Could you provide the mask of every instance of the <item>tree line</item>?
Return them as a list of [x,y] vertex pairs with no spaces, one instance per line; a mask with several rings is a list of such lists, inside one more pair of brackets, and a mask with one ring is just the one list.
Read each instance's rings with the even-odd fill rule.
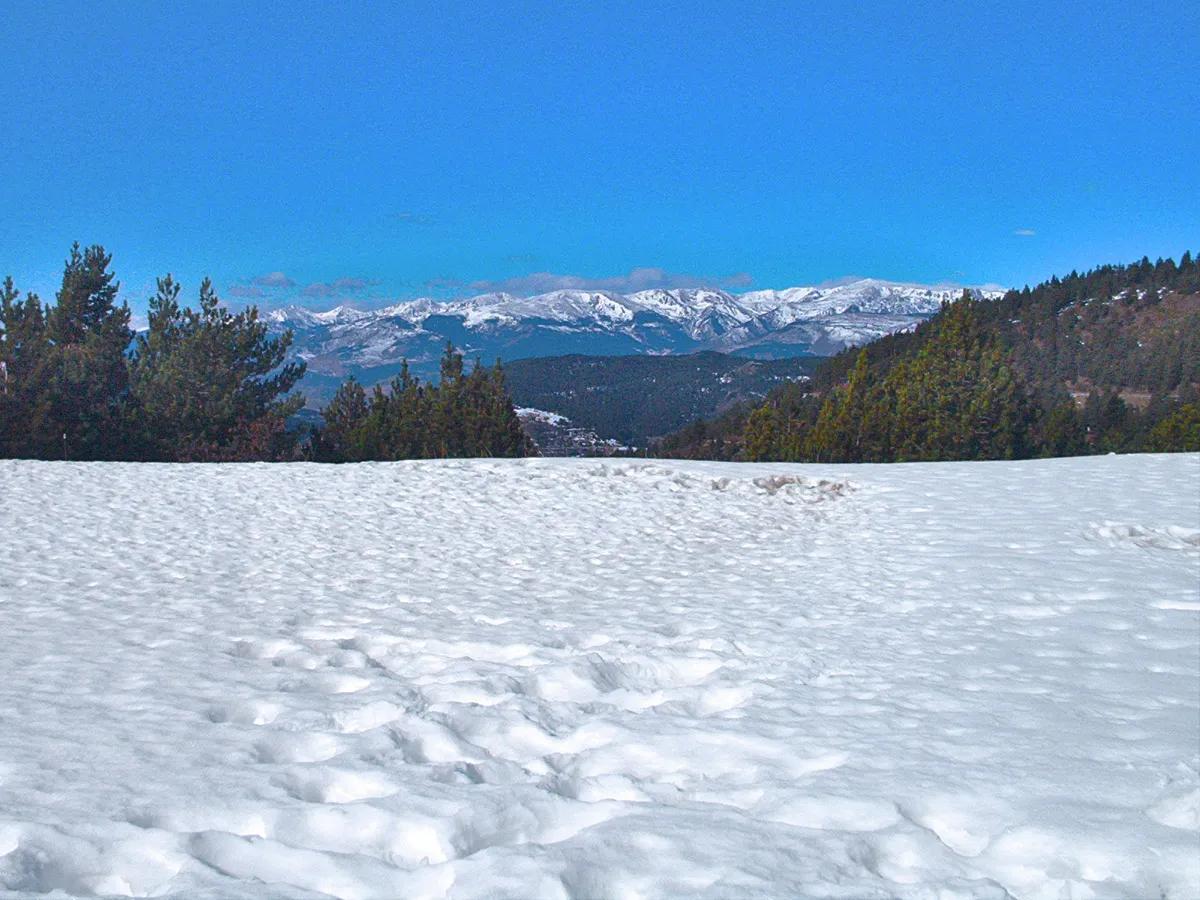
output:
[[29,292],[22,298],[10,275],[0,286],[0,457],[83,460],[175,461],[274,461],[309,459],[333,461],[441,456],[524,455],[533,452],[513,413],[500,366],[464,373],[463,357],[448,345],[439,386],[423,385],[405,371],[388,393],[377,387],[370,399],[353,379],[344,384],[326,411],[326,428],[289,428],[289,419],[305,405],[305,398],[294,390],[306,370],[304,362],[286,362],[292,332],[272,338],[254,306],[236,314],[221,304],[208,278],[200,286],[197,309],[180,304],[181,286],[169,275],[157,280],[157,292],[149,303],[148,328],[135,336],[127,303],[118,303],[119,284],[110,268],[112,257],[99,244],[83,249],[76,242],[65,263],[61,287],[52,306]]
[[698,422],[660,444],[663,455],[769,461],[885,462],[915,460],[1004,459],[1114,452],[1200,450],[1200,267],[1189,252],[1177,264],[1170,260],[1104,267],[1007,294],[997,301],[975,300],[968,293],[911,332],[889,336],[829,359],[805,385],[789,385],[772,392],[764,404],[733,410],[714,422]]
[[504,373],[500,363],[487,370],[477,359],[472,372],[465,372],[463,357],[448,340],[441,362],[439,384],[424,384],[410,373],[406,362],[387,390],[377,384],[370,394],[352,377],[344,382],[323,412],[325,426],[315,443],[314,452],[317,459],[341,462],[458,457],[520,457],[534,454],[535,448],[522,429],[505,386]]

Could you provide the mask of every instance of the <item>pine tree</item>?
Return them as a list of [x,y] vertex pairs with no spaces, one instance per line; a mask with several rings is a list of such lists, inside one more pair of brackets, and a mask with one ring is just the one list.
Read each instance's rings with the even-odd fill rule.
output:
[[328,405],[322,411],[325,424],[321,436],[326,457],[334,461],[358,461],[368,458],[367,449],[364,445],[363,427],[370,412],[365,390],[352,376],[341,385]]
[[112,258],[99,244],[82,251],[76,242],[67,259],[56,306],[47,312],[45,333],[50,345],[37,390],[37,409],[30,428],[29,441],[34,454],[46,458],[95,459],[129,458],[130,454],[123,426],[123,410],[128,388],[128,370],[125,356],[134,333],[129,329],[130,311],[127,305],[116,306],[119,285],[108,268]]
[[150,304],[148,332],[138,338],[132,360],[132,412],[143,451],[152,458],[207,461],[286,458],[292,449],[285,428],[285,419],[304,404],[303,396],[280,397],[289,393],[304,373],[304,363],[284,363],[292,333],[269,339],[265,324],[258,321],[256,307],[234,315],[221,305],[208,278],[201,284],[198,310],[178,306],[179,287],[169,275],[158,281],[158,292]]
[[46,334],[43,309],[37,296],[29,293],[22,302],[10,275],[0,288],[0,457],[23,457],[43,455],[40,447],[30,439],[37,416],[42,415],[45,368],[50,347]]
[[501,457],[522,457],[534,455],[536,451],[532,442],[523,429],[507,390],[502,361],[498,358],[488,373],[486,382],[484,419],[488,424],[483,455]]
[[57,296],[57,304],[48,317],[48,336],[57,345],[80,344],[114,326],[127,327],[129,319],[128,308],[121,316],[116,306],[119,284],[114,282],[115,275],[107,270],[113,257],[99,245],[94,245],[82,251],[76,241],[65,264],[61,288]]
[[1041,455],[1053,457],[1075,456],[1087,453],[1086,435],[1073,401],[1069,399],[1055,406],[1046,417],[1040,440]]
[[944,313],[935,334],[915,358],[895,368],[885,381],[884,392],[896,396],[892,426],[897,460],[998,459],[1027,456],[1029,442],[1027,434],[1033,408],[998,348],[987,345],[979,321],[977,303],[964,292],[964,297]]
[[863,427],[869,402],[872,398],[872,386],[867,353],[863,350],[859,352],[847,385],[834,391],[822,407],[809,440],[808,453],[816,461],[860,462],[871,455],[863,446]]
[[1145,450],[1149,452],[1200,452],[1200,405],[1192,403],[1183,405],[1176,412],[1160,421],[1150,432],[1145,442]]

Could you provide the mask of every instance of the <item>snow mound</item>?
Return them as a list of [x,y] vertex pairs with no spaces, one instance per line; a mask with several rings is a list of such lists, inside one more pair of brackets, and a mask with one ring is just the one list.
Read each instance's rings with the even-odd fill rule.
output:
[[959,898],[1193,898],[1200,893],[1200,759],[1194,738],[1200,725],[1200,593],[1191,523],[1200,499],[1200,455],[1000,463],[849,467],[580,460],[440,461],[351,465],[134,465],[0,461],[0,613],[5,634],[0,737],[0,896],[572,898],[633,896]]
[[1104,541],[1113,546],[1129,545],[1138,547],[1171,550],[1182,550],[1200,553],[1200,529],[1189,528],[1180,526],[1168,526],[1158,527],[1107,522],[1101,525],[1091,525],[1091,533],[1096,539]]
[[1163,798],[1146,810],[1146,814],[1159,823],[1170,827],[1200,832],[1200,787],[1184,792],[1174,793]]

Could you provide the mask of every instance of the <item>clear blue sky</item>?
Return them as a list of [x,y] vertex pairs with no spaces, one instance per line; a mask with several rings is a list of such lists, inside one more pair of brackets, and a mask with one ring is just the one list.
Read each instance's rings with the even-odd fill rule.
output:
[[5,3],[0,80],[0,272],[51,298],[71,241],[105,244],[131,303],[151,293],[154,276],[173,271],[192,299],[200,276],[209,274],[225,297],[274,302],[297,293],[319,306],[505,285],[520,291],[542,272],[615,286],[710,281],[739,287],[783,287],[855,273],[905,281],[1020,284],[1091,265],[1200,250],[1200,17],[1193,3],[560,3],[23,3]]

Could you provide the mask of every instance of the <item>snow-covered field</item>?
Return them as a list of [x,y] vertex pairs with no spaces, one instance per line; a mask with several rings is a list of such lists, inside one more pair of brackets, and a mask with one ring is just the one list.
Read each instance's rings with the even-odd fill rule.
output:
[[1158,898],[1200,897],[1200,455],[994,463],[844,467],[562,460],[426,462],[345,466],[276,465],[176,466],[0,462],[0,897],[39,894],[217,897],[527,897]]

